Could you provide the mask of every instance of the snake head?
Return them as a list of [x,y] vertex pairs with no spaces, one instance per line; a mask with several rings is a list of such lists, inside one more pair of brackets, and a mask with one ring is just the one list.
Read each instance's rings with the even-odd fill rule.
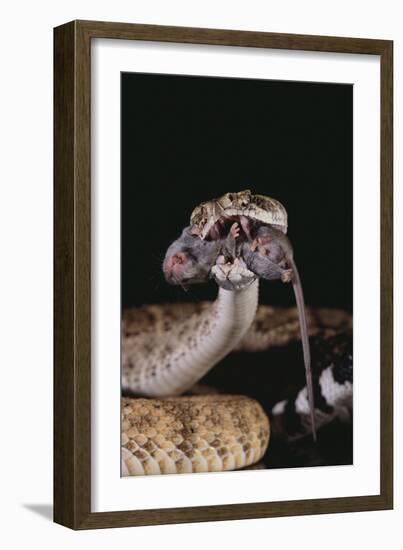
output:
[[203,240],[215,235],[222,221],[234,217],[239,218],[243,216],[251,220],[256,220],[262,223],[274,225],[286,234],[287,230],[287,213],[283,205],[278,201],[270,197],[254,194],[249,190],[227,193],[219,198],[213,199],[202,203],[195,208],[191,215],[190,223],[192,232]]
[[292,255],[292,248],[285,234],[287,230],[287,214],[283,205],[273,198],[252,194],[250,190],[227,193],[221,197],[202,203],[193,210],[190,221],[190,233],[204,242],[221,242],[221,251],[211,269],[211,274],[219,286],[231,290],[240,290],[258,277],[268,280],[280,279],[285,282],[292,280],[292,272],[286,259]]

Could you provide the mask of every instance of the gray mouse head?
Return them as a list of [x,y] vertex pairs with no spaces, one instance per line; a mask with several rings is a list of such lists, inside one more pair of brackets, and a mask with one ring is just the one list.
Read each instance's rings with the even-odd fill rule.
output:
[[251,234],[251,239],[243,243],[242,253],[247,266],[252,271],[259,277],[268,280],[273,280],[280,279],[284,282],[289,282],[292,278],[292,269],[293,251],[291,243],[284,233],[273,227],[268,225],[259,225],[255,224]]
[[227,290],[239,290],[247,286],[256,279],[256,275],[248,269],[241,253],[241,240],[237,240],[240,235],[240,230],[236,222],[225,227],[217,238],[203,240],[197,235],[193,234],[190,227],[185,228],[180,237],[171,244],[167,250],[163,264],[163,270],[166,280],[171,284],[179,284],[184,285],[203,283],[212,277],[219,286]]
[[216,261],[220,251],[221,242],[217,241],[203,241],[197,236],[191,233],[190,227],[186,227],[182,232],[181,236],[170,245],[166,253],[163,263],[163,272],[168,283],[173,284],[194,284],[206,282],[209,278],[211,274],[211,269]]

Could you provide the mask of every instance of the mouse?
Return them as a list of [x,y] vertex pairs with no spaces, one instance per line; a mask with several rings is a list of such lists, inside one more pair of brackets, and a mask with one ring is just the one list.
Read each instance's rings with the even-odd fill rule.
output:
[[316,434],[314,416],[314,402],[310,350],[304,296],[300,276],[294,258],[293,248],[289,239],[281,230],[268,225],[261,225],[254,228],[249,237],[242,245],[242,254],[248,268],[260,278],[270,280],[280,280],[286,283],[292,283],[297,306],[306,375],[307,387],[314,441],[316,441]]
[[292,246],[289,240],[283,232],[270,226],[260,225],[254,229],[248,240],[243,243],[242,252],[245,261],[249,269],[254,272],[260,277],[267,280],[275,280],[280,279],[284,282],[291,282],[293,273],[289,262],[293,257],[293,251]]
[[180,237],[173,242],[167,250],[163,263],[163,272],[168,283],[184,285],[202,283],[208,281],[211,275],[211,270],[217,259],[222,248],[222,240],[214,240],[206,241],[193,234],[190,226],[184,228]]

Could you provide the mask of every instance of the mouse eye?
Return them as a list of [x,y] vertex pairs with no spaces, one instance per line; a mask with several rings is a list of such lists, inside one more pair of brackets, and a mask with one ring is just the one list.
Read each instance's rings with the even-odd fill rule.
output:
[[195,255],[193,254],[191,249],[190,248],[186,248],[185,250],[184,248],[184,253],[185,253],[188,260],[198,261]]

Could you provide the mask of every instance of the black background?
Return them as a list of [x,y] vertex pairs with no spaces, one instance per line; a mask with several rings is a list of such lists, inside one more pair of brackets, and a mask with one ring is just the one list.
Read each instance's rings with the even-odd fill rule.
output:
[[[164,281],[161,266],[166,249],[188,223],[191,210],[201,202],[228,192],[246,189],[274,197],[283,203],[289,214],[288,236],[293,244],[296,262],[300,272],[307,304],[352,309],[352,85],[122,73],[121,129],[122,133],[122,307],[171,301],[213,299],[218,291],[214,282],[191,287],[186,295],[180,287],[171,287]],[[261,284],[261,302],[285,305],[294,303],[291,286],[276,282]]]

